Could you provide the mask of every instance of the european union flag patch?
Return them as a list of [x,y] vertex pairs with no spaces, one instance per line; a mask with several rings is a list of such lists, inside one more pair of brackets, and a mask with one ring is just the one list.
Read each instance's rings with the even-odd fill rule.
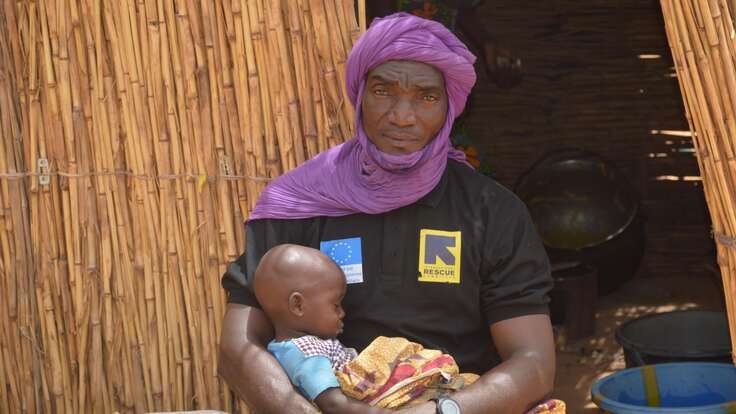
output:
[[362,255],[361,242],[360,237],[327,241],[320,242],[320,250],[325,254],[331,258],[340,266],[344,273],[348,284],[363,282]]

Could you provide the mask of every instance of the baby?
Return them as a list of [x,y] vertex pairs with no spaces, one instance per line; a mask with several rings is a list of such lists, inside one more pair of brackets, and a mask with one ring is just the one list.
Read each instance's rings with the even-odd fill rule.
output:
[[[438,404],[451,404],[458,410],[455,402],[445,396],[474,382],[479,377],[474,374],[461,374],[452,357],[436,350],[428,350],[403,338],[379,337],[357,358],[355,350],[344,347],[336,338],[342,331],[344,313],[341,304],[347,288],[344,274],[334,261],[318,250],[297,245],[283,244],[273,248],[264,255],[255,271],[254,290],[258,300],[274,327],[274,340],[267,346],[298,390],[327,414],[338,413],[391,414],[390,408],[400,408],[415,403],[434,401]],[[565,405],[561,401],[551,400],[529,412],[540,414],[565,413]],[[383,381],[374,380],[372,386],[344,385],[352,380],[361,381],[360,374],[369,371]],[[381,366],[387,368],[392,372],[372,371]],[[372,401],[373,407],[355,398]],[[437,412],[460,412],[443,408]],[[385,384],[392,385],[388,391]]]
[[268,344],[268,350],[274,355],[298,390],[317,405],[325,413],[367,413],[374,414],[391,412],[381,408],[368,406],[343,394],[334,372],[357,356],[355,350],[344,347],[335,337],[342,332],[344,312],[341,303],[347,289],[345,276],[335,262],[318,250],[298,245],[283,244],[270,249],[262,258],[255,272],[254,289],[258,301],[274,326],[274,340]]

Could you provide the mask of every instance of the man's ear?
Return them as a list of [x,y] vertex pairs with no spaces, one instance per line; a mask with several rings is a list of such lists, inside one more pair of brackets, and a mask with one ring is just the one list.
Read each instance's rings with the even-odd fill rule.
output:
[[304,315],[304,299],[303,295],[299,292],[292,292],[289,296],[288,304],[288,308],[290,313],[295,316],[300,317]]

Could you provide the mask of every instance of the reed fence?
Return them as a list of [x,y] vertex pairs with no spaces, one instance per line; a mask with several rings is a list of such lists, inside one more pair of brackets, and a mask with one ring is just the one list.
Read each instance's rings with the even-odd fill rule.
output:
[[119,413],[207,408],[247,412],[247,408],[233,398],[216,371],[216,356],[225,302],[219,279],[227,264],[238,256],[244,245],[242,224],[267,181],[351,136],[353,111],[343,92],[345,59],[359,32],[353,0],[130,0],[108,1],[97,0],[7,1],[0,4],[0,413]]
[[[661,0],[667,34],[675,64],[704,186],[704,190],[710,213],[717,248],[718,262],[721,271],[733,345],[732,349],[736,349],[736,72],[734,60],[736,55],[733,14],[736,9],[736,2],[723,0]],[[736,352],[732,355],[736,364]]]

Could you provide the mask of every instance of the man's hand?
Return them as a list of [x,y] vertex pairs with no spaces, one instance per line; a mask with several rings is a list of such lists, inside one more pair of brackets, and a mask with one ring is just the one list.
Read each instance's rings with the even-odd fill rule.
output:
[[339,388],[331,388],[321,393],[315,398],[315,402],[324,414],[391,414],[394,413],[390,410],[372,406],[349,397],[343,394]]
[[223,322],[218,369],[220,374],[234,392],[259,414],[277,413],[304,414],[317,414],[315,408],[294,389],[289,379],[277,361],[266,349],[268,342],[273,339],[273,328],[263,312],[258,309],[243,305],[229,304]]

